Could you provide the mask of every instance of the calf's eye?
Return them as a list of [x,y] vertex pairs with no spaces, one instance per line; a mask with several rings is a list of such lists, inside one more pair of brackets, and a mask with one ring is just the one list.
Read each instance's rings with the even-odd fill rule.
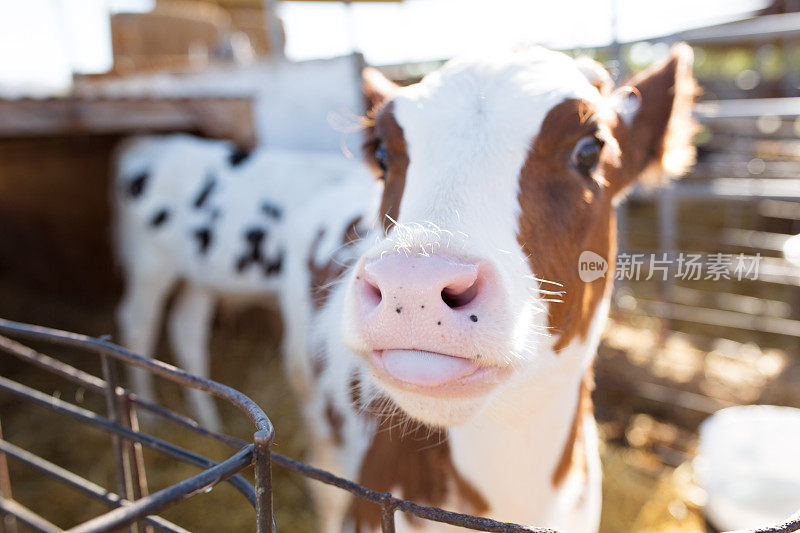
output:
[[374,156],[377,164],[384,174],[385,174],[388,168],[388,152],[384,143],[380,143],[376,149]]
[[574,168],[586,176],[590,176],[595,170],[599,161],[604,142],[593,135],[582,138],[577,142],[572,152],[570,160]]

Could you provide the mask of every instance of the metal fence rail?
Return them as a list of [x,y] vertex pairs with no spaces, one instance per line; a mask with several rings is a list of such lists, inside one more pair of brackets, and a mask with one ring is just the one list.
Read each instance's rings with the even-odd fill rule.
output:
[[[135,354],[102,338],[96,338],[0,319],[0,350],[97,393],[105,395],[108,414],[104,416],[0,376],[0,391],[106,431],[112,435],[117,479],[117,493],[113,492],[4,440],[0,430],[0,514],[9,533],[15,533],[19,522],[36,531],[48,533],[62,530],[13,499],[7,465],[8,458],[27,466],[111,507],[110,511],[68,530],[73,533],[100,533],[128,526],[136,533],[156,531],[187,533],[184,529],[155,514],[223,482],[231,483],[255,509],[256,530],[260,533],[277,530],[272,511],[271,467],[273,463],[304,476],[339,488],[380,507],[382,532],[394,533],[394,512],[400,511],[425,519],[479,531],[557,533],[552,529],[521,526],[425,506],[373,490],[270,450],[276,432],[265,412],[247,396],[227,386],[189,374],[171,365]],[[213,394],[241,410],[250,418],[255,430],[251,443],[207,430],[191,419],[139,398],[117,384],[116,361],[138,366],[173,382]],[[229,458],[219,463],[138,430],[136,412],[143,410],[204,436],[223,442],[235,450]],[[142,451],[143,446],[201,468],[201,473],[149,495]],[[82,353],[93,353],[101,358],[103,378],[85,372],[39,352],[7,336],[76,348]],[[800,530],[799,514],[783,524],[746,533],[788,533]],[[255,487],[238,473],[252,466],[255,474]]]

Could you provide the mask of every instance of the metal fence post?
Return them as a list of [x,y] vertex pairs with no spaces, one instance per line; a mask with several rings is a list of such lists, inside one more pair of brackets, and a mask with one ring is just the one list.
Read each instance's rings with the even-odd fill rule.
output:
[[277,528],[273,518],[273,503],[270,447],[275,435],[265,430],[261,430],[254,433],[255,453],[255,482],[257,525],[257,533],[268,533],[277,532]]
[[381,527],[382,533],[395,533],[395,526],[394,517],[395,507],[391,493],[384,493],[381,499],[380,509],[381,517]]
[[[12,496],[11,485],[6,454],[0,451],[0,497],[7,500],[11,500]],[[17,525],[17,521],[14,515],[10,514],[2,513],[2,522],[4,529],[7,533],[17,533],[18,529]],[[0,422],[0,440],[3,440],[2,425]]]
[[[116,390],[118,381],[117,377],[116,364],[107,356],[101,353],[100,357],[104,379],[106,383],[105,392],[106,403],[108,414],[108,418],[115,423],[121,423],[118,400]],[[112,434],[112,444],[114,451],[114,455],[116,470],[118,491],[120,496],[129,500],[133,500],[133,489],[130,481],[129,470],[126,458],[126,454],[122,440],[118,435]],[[141,533],[137,525],[133,523],[130,527],[131,533]]]
[[[125,447],[127,455],[133,498],[138,500],[149,495],[147,484],[145,467],[142,446],[140,443],[125,439]],[[125,393],[124,389],[117,387],[116,392],[117,406],[118,404],[122,424],[133,431],[138,432],[139,428],[135,407],[129,396]],[[154,533],[153,527],[146,525],[139,524],[139,530],[143,527],[145,533]]]

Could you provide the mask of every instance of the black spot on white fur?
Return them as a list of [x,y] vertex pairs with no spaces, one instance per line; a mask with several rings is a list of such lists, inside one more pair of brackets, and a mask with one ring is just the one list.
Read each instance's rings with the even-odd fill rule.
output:
[[193,203],[194,207],[198,209],[203,207],[216,186],[216,181],[213,176],[209,176],[206,182],[195,198]]
[[199,254],[206,254],[212,242],[213,234],[210,227],[204,227],[196,230],[194,234],[196,241],[197,239]]
[[246,149],[240,148],[236,148],[228,157],[229,164],[233,167],[237,167],[243,163],[249,158],[253,151]]
[[244,240],[247,242],[248,250],[236,260],[235,267],[237,272],[241,273],[251,265],[257,265],[261,267],[266,276],[275,275],[281,271],[284,257],[284,251],[282,250],[273,258],[265,256],[262,251],[262,246],[268,238],[268,232],[266,228],[258,227],[254,227],[247,230],[244,235]]
[[261,211],[266,215],[276,219],[281,219],[283,211],[281,207],[269,201],[264,201],[261,206]]
[[137,198],[142,195],[145,189],[149,176],[149,172],[143,172],[138,174],[128,181],[127,186],[127,193],[129,197],[133,198]]
[[161,209],[155,213],[151,218],[149,223],[151,227],[156,228],[162,225],[168,221],[170,216],[170,212],[166,209]]
[[260,264],[263,258],[261,250],[261,246],[267,235],[266,229],[259,227],[255,227],[247,230],[244,235],[244,239],[247,243],[248,247],[247,251],[236,260],[236,271],[242,273],[250,264]]
[[261,262],[264,266],[264,273],[268,276],[275,275],[281,272],[284,255],[284,251],[282,249],[276,258],[271,260],[268,259]]
[[252,228],[246,231],[245,238],[254,250],[260,250],[260,246],[266,236],[266,229],[258,227],[256,228]]

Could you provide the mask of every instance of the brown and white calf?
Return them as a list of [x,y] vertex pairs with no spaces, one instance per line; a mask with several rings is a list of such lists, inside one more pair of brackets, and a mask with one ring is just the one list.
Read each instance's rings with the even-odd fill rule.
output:
[[[316,196],[291,225],[297,231],[288,244],[285,295],[287,368],[301,396],[311,438],[311,462],[370,487],[425,504],[502,520],[577,532],[597,531],[600,510],[601,474],[591,399],[592,363],[607,313],[611,286],[608,276],[582,283],[577,266],[583,250],[597,253],[613,267],[615,251],[615,202],[644,171],[681,173],[691,160],[691,104],[695,92],[691,48],[677,44],[666,63],[630,80],[629,86],[615,90],[607,73],[598,64],[539,48],[496,57],[453,60],[417,84],[400,89],[374,70],[365,70],[364,87],[372,106],[366,157],[380,178],[375,184],[358,178]],[[323,531],[376,531],[379,527],[378,509],[343,492],[314,485]],[[398,516],[398,530],[443,531],[449,527]]]

